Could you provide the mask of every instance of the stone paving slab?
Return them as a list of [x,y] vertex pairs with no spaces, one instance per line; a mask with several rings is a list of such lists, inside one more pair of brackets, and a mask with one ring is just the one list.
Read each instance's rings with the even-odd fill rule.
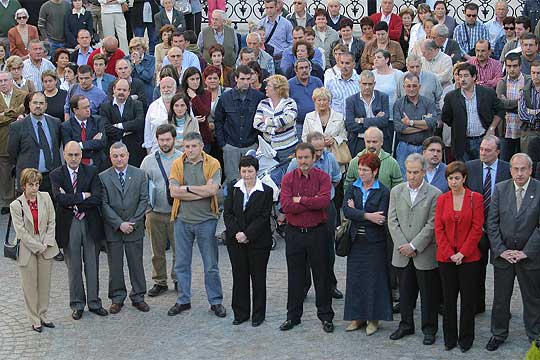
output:
[[[237,327],[232,325],[233,315],[230,307],[232,282],[229,258],[225,247],[220,246],[220,267],[224,292],[224,304],[228,310],[227,318],[221,319],[211,314],[206,298],[202,265],[197,249],[193,252],[192,309],[175,317],[167,317],[167,309],[175,303],[176,294],[172,289],[157,298],[145,297],[151,309],[149,313],[141,313],[132,307],[128,298],[121,313],[103,318],[86,311],[80,321],[73,321],[70,315],[66,268],[64,263],[54,262],[51,289],[50,319],[56,323],[56,329],[46,329],[40,334],[33,332],[26,318],[17,265],[9,259],[0,258],[0,277],[2,284],[0,297],[0,360],[39,359],[75,360],[80,359],[258,359],[358,359],[362,360],[383,359],[412,360],[445,359],[499,359],[512,360],[523,359],[528,347],[522,321],[522,306],[517,285],[513,297],[509,339],[496,353],[489,353],[484,348],[490,336],[489,329],[493,278],[491,266],[488,272],[488,312],[477,317],[475,345],[465,356],[457,348],[450,352],[444,352],[442,334],[442,317],[439,317],[439,332],[434,346],[422,346],[419,310],[414,314],[418,327],[416,335],[396,341],[389,340],[388,335],[397,328],[399,315],[391,322],[382,322],[380,331],[368,338],[362,330],[350,333],[344,332],[348,322],[342,321],[344,300],[334,300],[336,331],[332,334],[324,333],[316,316],[315,297],[312,289],[306,300],[302,324],[288,332],[279,332],[278,327],[286,317],[286,283],[287,279],[284,243],[280,242],[271,255],[268,269],[266,322],[258,328],[252,328],[249,321]],[[108,270],[106,254],[100,254],[100,294],[106,309],[111,304],[107,296]],[[144,258],[148,289],[152,286],[149,242],[145,239]],[[346,263],[344,258],[337,258],[336,269],[340,289],[344,291]],[[4,235],[7,219],[4,215],[0,219],[0,235]],[[126,268],[126,284],[130,287]],[[168,252],[168,262],[172,255]]]

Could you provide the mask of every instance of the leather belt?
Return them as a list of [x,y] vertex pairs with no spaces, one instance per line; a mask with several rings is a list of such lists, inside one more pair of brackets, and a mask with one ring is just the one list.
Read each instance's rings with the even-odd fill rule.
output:
[[313,227],[299,227],[291,225],[288,226],[292,229],[293,229],[298,232],[303,233],[308,233],[314,230],[320,226],[322,224],[319,224]]
[[467,140],[468,139],[474,140],[483,138],[486,135],[484,134],[477,136],[467,136]]

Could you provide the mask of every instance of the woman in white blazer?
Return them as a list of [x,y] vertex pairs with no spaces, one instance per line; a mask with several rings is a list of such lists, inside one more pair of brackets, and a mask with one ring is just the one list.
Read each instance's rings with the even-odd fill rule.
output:
[[41,333],[44,327],[55,328],[54,324],[47,318],[50,294],[50,278],[52,266],[52,259],[59,251],[55,238],[55,209],[48,192],[39,192],[42,176],[37,169],[27,168],[22,171],[20,177],[21,187],[25,192],[9,205],[14,228],[16,233],[16,238],[20,240],[20,247],[17,261],[19,268],[27,314],[34,331]]
[[307,135],[311,132],[321,132],[325,137],[325,144],[328,151],[334,153],[337,148],[343,143],[347,141],[347,134],[344,121],[344,115],[331,109],[330,107],[331,97],[331,93],[327,88],[321,87],[322,88],[315,89],[312,96],[315,106],[315,111],[306,114],[303,126],[302,137],[303,142],[307,142]]

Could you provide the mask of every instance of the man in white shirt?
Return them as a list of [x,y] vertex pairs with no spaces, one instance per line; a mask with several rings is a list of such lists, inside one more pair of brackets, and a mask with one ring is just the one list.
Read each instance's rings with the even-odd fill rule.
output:
[[167,122],[169,108],[172,98],[176,92],[176,81],[171,77],[164,77],[160,82],[160,87],[161,97],[151,103],[146,114],[145,122],[143,147],[147,150],[148,154],[156,152],[159,148],[155,135],[156,130],[158,126]]

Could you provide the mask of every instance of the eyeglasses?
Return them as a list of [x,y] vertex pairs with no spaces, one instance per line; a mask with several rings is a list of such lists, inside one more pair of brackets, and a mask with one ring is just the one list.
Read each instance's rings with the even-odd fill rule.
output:
[[516,28],[514,27],[504,27],[504,30],[513,30]]
[[479,15],[477,14],[465,14],[466,17],[475,18]]
[[18,17],[15,19],[19,20],[26,19],[29,17],[25,16],[16,16]]

